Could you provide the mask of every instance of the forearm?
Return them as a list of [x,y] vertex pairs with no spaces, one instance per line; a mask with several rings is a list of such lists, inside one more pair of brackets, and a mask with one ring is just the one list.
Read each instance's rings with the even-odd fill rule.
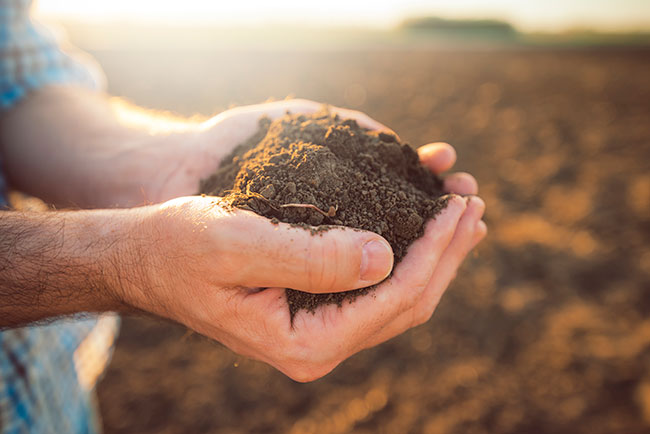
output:
[[12,327],[47,318],[83,312],[115,311],[121,308],[120,295],[121,283],[128,275],[130,280],[135,280],[135,251],[132,242],[138,226],[137,210],[46,212],[40,213],[0,212],[0,327]]
[[[60,207],[71,206],[90,208],[119,206],[126,207],[164,199],[159,197],[167,179],[175,176],[174,169],[181,165],[185,147],[191,145],[198,127],[196,122],[171,119],[141,112],[135,116],[122,105],[114,105],[106,95],[73,86],[53,86],[35,92],[0,119],[0,147],[2,163],[10,185]],[[183,192],[189,195],[194,191]]]

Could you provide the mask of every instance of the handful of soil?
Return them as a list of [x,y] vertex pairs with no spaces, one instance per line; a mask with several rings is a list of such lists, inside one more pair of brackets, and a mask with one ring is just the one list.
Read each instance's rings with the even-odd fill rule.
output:
[[[340,225],[372,231],[383,236],[392,246],[396,264],[405,256],[408,246],[423,234],[426,220],[436,215],[446,206],[441,180],[420,164],[417,154],[409,145],[400,143],[393,134],[366,130],[351,119],[342,119],[325,108],[313,115],[289,114],[274,121],[267,118],[260,118],[258,132],[226,157],[214,174],[201,182],[200,193],[223,197],[235,207],[253,211],[274,221],[301,225],[307,228],[314,226],[324,230],[330,225]],[[287,288],[287,298],[292,319],[301,308],[312,312],[321,304],[334,303],[341,305],[345,299],[351,300],[372,288],[362,289],[332,294],[311,294]]]

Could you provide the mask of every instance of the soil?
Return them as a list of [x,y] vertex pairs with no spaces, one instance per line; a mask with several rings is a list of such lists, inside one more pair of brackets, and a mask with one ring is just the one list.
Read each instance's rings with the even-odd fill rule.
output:
[[[418,154],[407,144],[401,143],[394,135],[383,132],[370,131],[359,126],[355,120],[339,118],[325,107],[313,115],[289,114],[274,121],[264,117],[260,120],[258,132],[226,157],[214,174],[201,183],[200,193],[224,197],[232,206],[252,211],[276,221],[299,225],[316,233],[333,225],[339,225],[372,231],[383,236],[392,245],[396,264],[406,256],[408,246],[424,233],[424,223],[442,210],[447,202],[442,189],[442,181],[419,163]],[[292,316],[303,308],[314,313],[316,307],[322,304],[339,304],[367,292],[369,287],[357,290],[326,294],[313,294],[292,289],[286,291],[288,305]]]

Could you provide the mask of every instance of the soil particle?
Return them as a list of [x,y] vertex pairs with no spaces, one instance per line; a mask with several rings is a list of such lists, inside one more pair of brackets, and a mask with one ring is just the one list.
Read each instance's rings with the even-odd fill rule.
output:
[[[201,182],[200,193],[223,197],[235,207],[251,210],[276,222],[285,222],[309,229],[315,234],[334,225],[341,225],[375,232],[386,238],[393,248],[396,264],[405,256],[409,245],[423,234],[425,221],[440,212],[446,205],[441,180],[420,164],[417,154],[409,145],[401,143],[393,134],[365,130],[352,119],[341,119],[324,108],[314,115],[288,114],[274,122],[267,118],[260,119],[258,132],[226,157],[214,174]],[[287,299],[292,317],[301,309],[312,311],[321,304],[333,303],[338,304],[367,292],[369,288],[334,294],[311,294],[287,288]]]

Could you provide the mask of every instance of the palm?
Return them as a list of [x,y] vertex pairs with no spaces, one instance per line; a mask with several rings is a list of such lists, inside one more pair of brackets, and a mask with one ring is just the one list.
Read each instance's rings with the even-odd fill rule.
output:
[[428,223],[424,236],[412,244],[406,257],[396,268],[391,278],[382,283],[373,291],[339,307],[335,305],[320,305],[315,312],[299,311],[291,321],[284,288],[268,288],[262,291],[241,289],[230,297],[229,305],[236,306],[236,312],[231,313],[247,328],[231,331],[226,335],[214,329],[211,322],[202,325],[212,330],[198,330],[216,338],[237,352],[265,361],[298,380],[310,380],[324,375],[344,359],[361,350],[382,342],[429,318],[452,277],[459,262],[466,253],[474,231],[458,230],[461,226],[475,223],[472,216],[461,218],[466,207],[465,200],[455,196],[450,199],[449,207],[434,221]]

